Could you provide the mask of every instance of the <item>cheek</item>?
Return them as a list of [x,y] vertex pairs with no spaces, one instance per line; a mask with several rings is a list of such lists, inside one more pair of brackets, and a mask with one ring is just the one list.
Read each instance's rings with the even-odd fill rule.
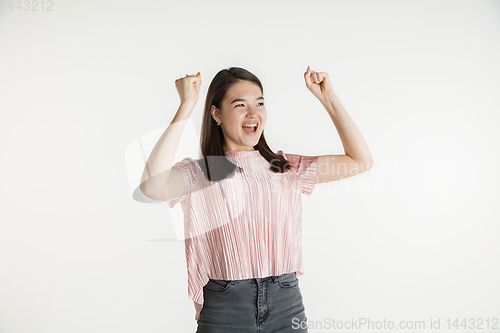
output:
[[267,121],[267,116],[265,115],[264,114],[261,118],[263,124],[265,125]]

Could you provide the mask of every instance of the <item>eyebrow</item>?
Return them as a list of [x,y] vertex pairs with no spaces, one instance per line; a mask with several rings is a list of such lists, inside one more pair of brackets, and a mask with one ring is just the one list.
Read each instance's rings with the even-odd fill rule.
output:
[[[232,104],[236,102],[241,101],[246,102],[246,100],[244,99],[236,99],[229,104]],[[262,96],[257,98],[255,99],[257,100],[264,100],[264,97]]]

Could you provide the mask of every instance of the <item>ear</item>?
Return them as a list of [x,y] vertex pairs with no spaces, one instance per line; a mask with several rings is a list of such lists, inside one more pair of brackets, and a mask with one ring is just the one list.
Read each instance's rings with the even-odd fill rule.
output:
[[213,104],[211,108],[211,113],[213,118],[215,121],[220,123],[221,121],[220,115],[218,110],[217,109]]

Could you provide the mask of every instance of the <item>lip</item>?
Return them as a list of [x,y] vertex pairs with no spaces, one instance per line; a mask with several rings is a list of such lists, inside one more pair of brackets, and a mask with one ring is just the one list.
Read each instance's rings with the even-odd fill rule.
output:
[[258,130],[259,130],[260,122],[254,121],[252,122],[248,122],[241,126],[243,127],[243,126],[248,124],[257,123],[256,129],[255,132],[249,133],[247,133],[247,132],[243,130],[245,134],[252,136],[257,134]]

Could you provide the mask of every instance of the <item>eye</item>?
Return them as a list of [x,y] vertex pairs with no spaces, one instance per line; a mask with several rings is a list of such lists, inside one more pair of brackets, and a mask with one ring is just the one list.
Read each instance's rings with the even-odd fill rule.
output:
[[[237,107],[241,105],[242,106],[244,106],[244,104],[238,104],[234,106]],[[263,101],[262,103],[261,101],[259,104],[258,102],[258,106],[260,104],[264,105]]]

